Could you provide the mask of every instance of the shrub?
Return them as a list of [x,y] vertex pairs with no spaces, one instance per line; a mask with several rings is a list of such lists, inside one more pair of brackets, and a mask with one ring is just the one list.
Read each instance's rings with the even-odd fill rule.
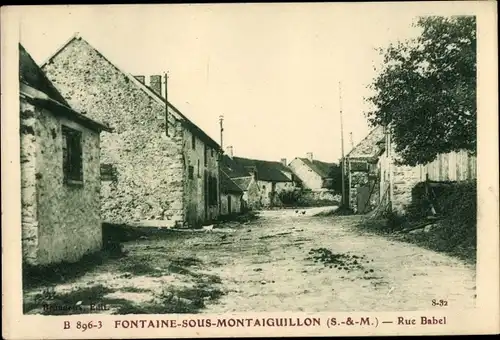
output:
[[304,190],[302,189],[295,189],[293,190],[286,190],[279,192],[278,197],[281,202],[284,206],[302,206],[306,204],[304,197]]

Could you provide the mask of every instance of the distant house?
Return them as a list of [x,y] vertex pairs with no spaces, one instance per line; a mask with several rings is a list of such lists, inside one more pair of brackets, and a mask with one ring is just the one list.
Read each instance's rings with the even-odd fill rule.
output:
[[243,209],[243,191],[222,169],[221,174],[221,215],[225,216],[229,215],[233,215],[241,213]]
[[305,189],[318,190],[330,188],[334,179],[332,176],[332,171],[337,165],[334,163],[330,163],[324,162],[314,159],[312,153],[308,153],[306,158],[295,158],[289,165],[289,167],[300,181]]
[[242,201],[243,199],[243,209],[254,210],[259,210],[262,206],[260,190],[256,177],[256,172],[251,173],[243,166],[235,161],[230,155],[232,155],[232,147],[230,147],[227,153],[222,157],[221,166],[221,170],[243,191]]
[[380,168],[379,161],[380,157],[385,150],[384,146],[385,136],[383,127],[376,127],[347,154],[345,158],[348,179],[349,207],[359,213],[364,213],[369,211],[379,204],[380,191],[379,193],[380,184]]
[[[271,161],[252,159],[240,157],[234,157],[232,147],[228,147],[224,159],[226,163],[233,164],[229,167],[234,170],[227,172],[231,178],[240,177],[251,177],[256,182],[259,191],[258,198],[260,207],[271,207],[280,204],[278,195],[281,191],[294,188],[294,174],[286,165],[286,160],[279,161]],[[247,183],[252,183],[252,180]]]
[[162,88],[162,77],[158,75],[150,76],[149,86],[145,84],[145,76],[133,76],[121,70],[81,37],[75,36],[61,48],[43,65],[43,69],[68,102],[93,117],[112,124],[116,133],[103,135],[101,148],[103,168],[102,206],[103,219],[112,223],[147,223],[152,220],[158,220],[166,227],[182,224],[190,226],[209,223],[217,218],[219,213],[219,166],[220,146],[215,141],[164,98]]
[[74,262],[80,259],[85,254],[99,250],[102,245],[102,235],[100,211],[100,131],[112,132],[110,128],[74,110],[48,79],[24,48],[19,44],[20,116],[21,197],[22,205],[22,247],[24,263],[32,265],[43,265],[65,261]]

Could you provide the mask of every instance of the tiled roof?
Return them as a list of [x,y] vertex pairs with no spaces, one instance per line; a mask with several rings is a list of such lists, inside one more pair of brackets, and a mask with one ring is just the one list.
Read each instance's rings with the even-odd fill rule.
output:
[[292,180],[286,175],[283,173],[288,173],[292,176],[292,172],[288,167],[284,166],[281,162],[277,162],[244,158],[240,157],[230,157],[225,154],[222,158],[222,164],[224,167],[226,172],[230,178],[251,177],[252,168],[256,170],[258,180],[278,182],[291,182]]
[[111,132],[111,128],[78,112],[71,108],[69,104],[60,93],[53,85],[41,69],[21,44],[19,44],[19,67],[20,95],[35,104],[45,108],[56,114],[60,114],[89,128],[99,131],[101,130]]
[[243,193],[243,190],[225,173],[222,169],[221,174],[221,191],[224,193]]
[[233,157],[233,161],[239,164],[245,169],[256,169],[257,175],[258,180],[276,182],[291,182],[292,180],[287,176],[283,172],[291,173],[291,171],[281,163],[279,162],[252,159],[237,157]]
[[252,180],[252,177],[248,176],[249,177],[244,177],[232,178],[233,182],[235,183],[244,191],[248,190]]
[[69,104],[55,87],[21,44],[19,44],[19,79],[24,82],[31,87],[44,93],[50,98],[67,106],[69,106]]
[[251,176],[251,175],[248,169],[246,169],[243,165],[238,162],[237,162],[232,158],[226,155],[225,154],[222,158],[222,166],[227,175],[231,178],[243,177],[247,177]]
[[328,163],[316,160],[311,161],[307,158],[300,158],[301,162],[302,161],[322,178],[328,178],[330,175],[331,169],[336,165],[333,163]]
[[381,144],[384,140],[385,136],[383,127],[379,126],[375,128],[359,143],[347,154],[346,158],[357,159],[374,159],[378,158],[383,150],[383,146]]

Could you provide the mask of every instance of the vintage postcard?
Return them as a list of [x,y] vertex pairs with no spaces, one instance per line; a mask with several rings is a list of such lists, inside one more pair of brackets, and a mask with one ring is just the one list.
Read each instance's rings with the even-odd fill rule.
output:
[[497,15],[494,1],[438,2],[148,5],[2,6],[1,19],[2,189],[3,337],[7,339],[179,338],[194,337],[495,334],[499,332],[499,225]]

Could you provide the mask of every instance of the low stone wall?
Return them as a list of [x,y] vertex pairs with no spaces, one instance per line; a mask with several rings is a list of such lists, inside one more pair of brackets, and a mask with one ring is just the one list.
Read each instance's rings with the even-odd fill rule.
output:
[[416,184],[421,181],[420,176],[420,170],[418,167],[404,166],[394,166],[393,179],[393,185],[392,208],[393,212],[400,214],[404,214],[407,212],[408,208],[412,201],[412,190]]
[[281,207],[304,207],[325,206],[338,205],[341,200],[341,195],[329,190],[324,189],[318,190],[297,189],[293,190],[286,190],[280,194]]
[[304,199],[311,202],[324,201],[329,201],[333,203],[339,203],[341,200],[341,195],[336,193],[335,192],[330,190],[322,189],[323,190],[318,190],[304,191]]

